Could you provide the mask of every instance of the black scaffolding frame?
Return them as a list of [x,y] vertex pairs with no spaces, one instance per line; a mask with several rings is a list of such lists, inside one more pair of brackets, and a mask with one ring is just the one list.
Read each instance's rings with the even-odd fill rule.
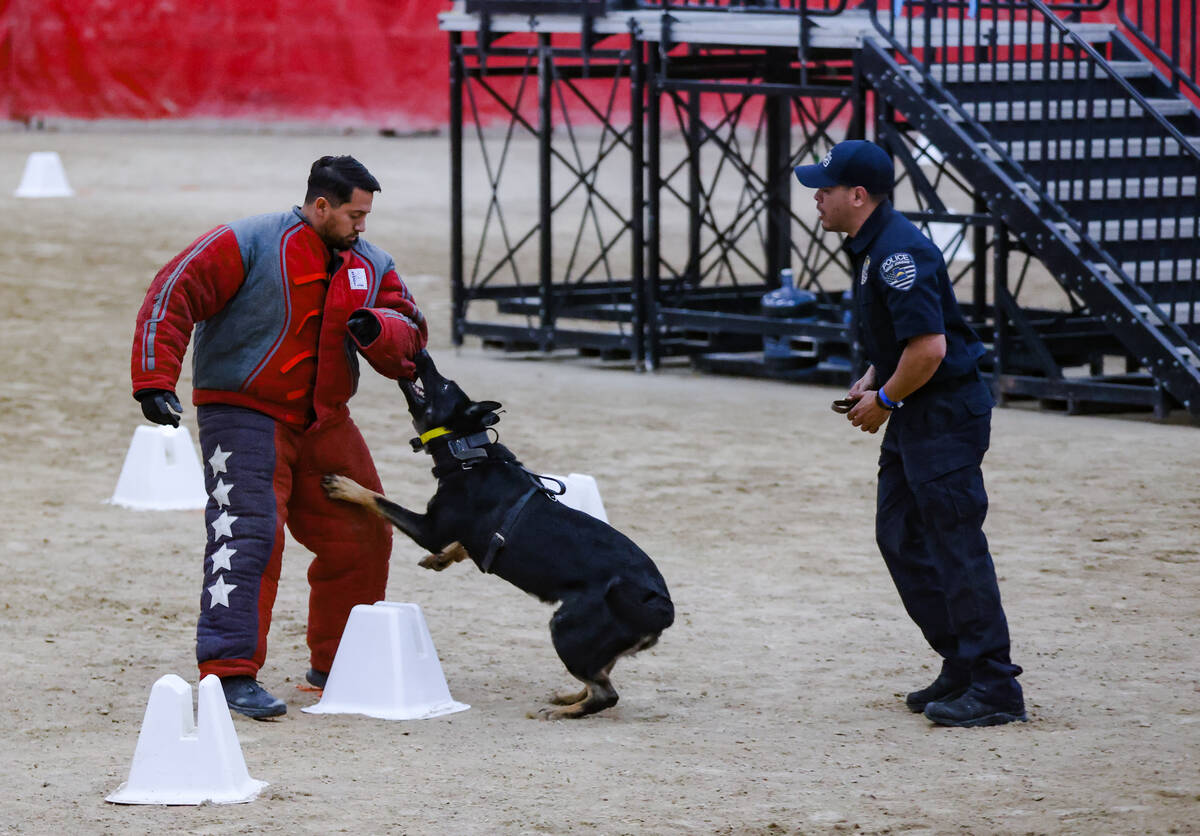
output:
[[[476,43],[466,44],[460,32],[450,32],[451,247],[452,337],[457,345],[468,335],[508,348],[547,351],[562,347],[641,359],[644,353],[642,260],[645,246],[640,206],[644,203],[641,169],[643,134],[640,51],[634,47],[604,48],[577,38],[575,44],[562,46],[551,33],[538,33],[533,43],[512,48],[478,36]],[[521,132],[531,139],[537,157],[536,216],[515,229],[499,193],[506,165]],[[464,130],[470,123],[480,148],[489,201],[472,255],[465,253]],[[622,171],[630,186],[627,203],[606,194],[600,170],[619,155],[628,159],[613,167]],[[574,130],[570,96],[596,119],[590,158]],[[502,131],[486,131],[481,96],[503,110],[508,120]],[[572,246],[562,271],[554,262],[556,231],[571,227]],[[607,100],[599,106],[579,88],[584,80],[593,86],[607,81]],[[501,317],[475,318],[470,315],[473,302],[493,302]],[[523,249],[536,246],[536,278],[530,279],[522,264]],[[624,88],[632,105],[625,120],[614,104]],[[568,217],[563,210],[572,200],[583,203],[582,211]],[[614,251],[628,252],[629,265],[616,265]],[[528,201],[528,184],[516,185],[518,199]],[[494,231],[499,233],[499,249],[488,249]],[[567,183],[555,194],[554,187],[564,173]],[[526,96],[536,100],[530,109]]]
[[[972,4],[997,22],[1028,6],[1041,16],[1028,35],[1085,43],[1086,23],[1078,36],[1040,0],[909,0],[902,17],[876,13],[876,0],[850,10],[845,0],[696,3],[691,0],[589,1],[574,16],[558,10],[539,16],[532,7],[566,0],[472,0],[477,18],[443,23],[450,37],[453,340],[475,335],[494,348],[547,352],[562,348],[653,369],[677,356],[710,371],[845,382],[862,367],[849,312],[849,269],[837,235],[822,231],[813,214],[794,205],[790,167],[818,161],[841,138],[871,138],[887,147],[900,166],[893,203],[941,246],[969,320],[992,346],[985,363],[1000,398],[1033,397],[1078,411],[1086,403],[1149,407],[1163,417],[1196,374],[1164,372],[1128,347],[1142,340],[1140,312],[1119,300],[1111,315],[1081,298],[1079,280],[1062,275],[1064,261],[1048,256],[1034,227],[1057,219],[1017,220],[976,182],[988,163],[960,151],[952,161],[939,153],[962,110],[951,116],[928,96],[938,84],[917,77],[929,90],[910,94],[899,81],[917,62],[884,67],[892,82],[874,74],[892,52],[907,55],[898,37],[963,36]],[[760,306],[788,267],[817,303],[803,318],[771,315]],[[504,166],[521,138],[536,156],[537,181],[503,196]],[[469,125],[479,145],[484,177],[469,181],[488,198],[472,215],[464,204],[464,133]],[[1029,274],[1049,269],[1063,299],[1056,308],[1023,296]],[[763,348],[767,339],[788,341],[803,362],[781,366],[767,362]],[[1166,359],[1186,363],[1189,338],[1167,324]],[[1066,21],[1108,0],[1066,0]],[[1126,357],[1126,374],[1105,374],[1105,358]],[[512,221],[515,205],[536,205],[536,214]],[[484,98],[501,114],[485,131]],[[1018,200],[1023,185],[1015,175],[1002,183]],[[1065,378],[1067,367],[1090,368],[1092,375]],[[1190,273],[1175,282],[1193,290],[1200,282]],[[593,122],[585,131],[578,124],[581,112]]]

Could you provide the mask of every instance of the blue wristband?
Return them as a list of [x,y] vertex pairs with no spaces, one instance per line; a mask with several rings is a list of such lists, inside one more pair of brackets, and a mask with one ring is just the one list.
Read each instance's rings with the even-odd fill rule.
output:
[[884,407],[889,410],[893,410],[899,407],[903,402],[894,402],[889,399],[882,386],[876,391]]

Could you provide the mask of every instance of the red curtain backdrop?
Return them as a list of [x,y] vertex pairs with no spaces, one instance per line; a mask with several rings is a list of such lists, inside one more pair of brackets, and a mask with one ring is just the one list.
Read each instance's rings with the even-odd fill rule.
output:
[[448,119],[448,37],[437,29],[437,13],[451,6],[438,0],[63,0],[0,0],[0,58],[6,83],[0,101],[6,118],[224,118],[262,121],[280,119],[369,124],[402,131],[441,127]]
[[[167,118],[313,121],[407,131],[439,128],[448,122],[448,37],[437,28],[437,13],[451,8],[447,0],[89,0],[0,0],[0,110],[0,118],[157,119]],[[491,118],[503,113],[494,103],[478,102]],[[1116,0],[1101,15],[1115,20]],[[1163,22],[1192,27],[1195,20]],[[1161,8],[1169,10],[1171,0],[1160,0]]]

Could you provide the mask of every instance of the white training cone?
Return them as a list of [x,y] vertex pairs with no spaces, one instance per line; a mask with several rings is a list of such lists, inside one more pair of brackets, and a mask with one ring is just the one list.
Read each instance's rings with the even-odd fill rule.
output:
[[142,425],[137,427],[123,465],[111,503],[136,510],[180,510],[204,508],[207,502],[203,471],[189,432],[185,426],[175,427]]
[[360,714],[376,718],[401,720],[430,718],[465,710],[470,707],[452,699],[431,637],[420,607],[412,603],[379,602],[373,605],[361,604],[353,607],[337,651],[320,702],[302,710],[309,713]]
[[[573,473],[564,477],[560,476],[546,477],[556,479],[564,483],[566,490],[561,496],[557,497],[558,501],[570,507],[588,514],[606,523],[609,521],[595,480],[591,475]],[[558,490],[558,486],[548,480],[543,483],[553,490]]]
[[57,152],[33,152],[28,157],[20,184],[14,194],[18,197],[32,198],[55,197],[69,197],[74,195],[74,191],[70,187],[60,158]]
[[220,681],[216,675],[208,675],[199,683],[198,718],[193,720],[191,686],[179,676],[169,674],[160,678],[153,686],[127,781],[105,800],[122,804],[197,805],[203,803],[241,803],[253,800],[267,784],[249,776]]

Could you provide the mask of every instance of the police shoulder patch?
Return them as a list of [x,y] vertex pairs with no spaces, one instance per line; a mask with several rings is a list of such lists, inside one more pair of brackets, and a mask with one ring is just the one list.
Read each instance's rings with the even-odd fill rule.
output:
[[917,272],[914,258],[907,252],[897,252],[884,259],[880,266],[880,275],[889,286],[901,291],[909,291],[915,282]]

